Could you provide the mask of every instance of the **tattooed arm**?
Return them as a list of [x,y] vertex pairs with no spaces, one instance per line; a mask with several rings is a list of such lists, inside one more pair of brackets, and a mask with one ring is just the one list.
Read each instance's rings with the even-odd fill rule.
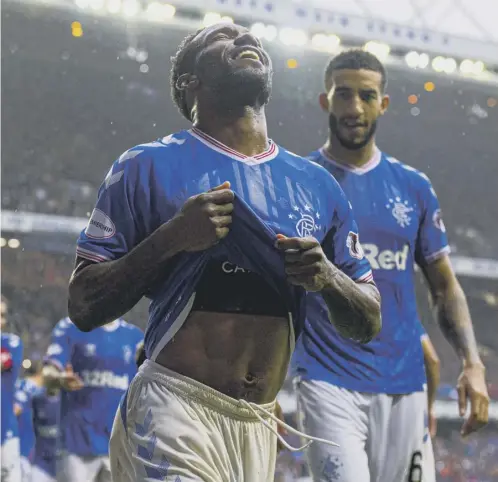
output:
[[454,273],[449,257],[446,255],[423,267],[423,271],[429,285],[434,312],[440,327],[444,335],[461,359],[463,368],[457,384],[460,415],[464,416],[467,406],[467,402],[470,401],[471,411],[469,416],[462,428],[462,435],[466,435],[482,427],[487,423],[489,402],[485,379],[485,368],[480,358],[472,323],[465,295]]

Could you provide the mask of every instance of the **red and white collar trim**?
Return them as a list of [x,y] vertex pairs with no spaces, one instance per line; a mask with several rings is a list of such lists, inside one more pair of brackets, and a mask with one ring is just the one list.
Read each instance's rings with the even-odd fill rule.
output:
[[359,175],[363,175],[377,167],[380,163],[382,156],[382,152],[376,146],[373,154],[371,158],[367,163],[360,167],[355,166],[351,166],[338,162],[330,157],[330,156],[324,148],[325,147],[321,147],[319,151],[322,156],[329,162],[335,166],[342,169]]
[[188,133],[208,147],[235,160],[243,162],[249,165],[257,165],[274,159],[279,154],[279,147],[271,140],[269,140],[269,147],[263,152],[254,156],[247,156],[229,147],[203,132],[197,128],[194,127],[186,132]]

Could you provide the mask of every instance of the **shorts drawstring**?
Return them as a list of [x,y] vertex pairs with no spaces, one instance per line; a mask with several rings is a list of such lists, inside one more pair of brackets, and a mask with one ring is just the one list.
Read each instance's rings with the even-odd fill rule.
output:
[[[295,429],[284,422],[274,415],[274,414],[257,404],[241,399],[239,402],[246,408],[252,411],[261,423],[273,433],[277,436],[278,440],[289,450],[295,452],[303,450],[310,446],[315,441],[338,447],[337,443],[324,439],[308,435]],[[290,432],[309,440],[307,443],[301,447],[294,447],[287,443],[283,437],[257,412],[262,412],[278,424]]]

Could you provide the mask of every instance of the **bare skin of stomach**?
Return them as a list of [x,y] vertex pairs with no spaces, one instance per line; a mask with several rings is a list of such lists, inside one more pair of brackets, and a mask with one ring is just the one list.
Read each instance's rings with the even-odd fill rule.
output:
[[281,317],[195,311],[190,314],[185,323],[172,340],[166,345],[155,361],[167,368],[204,384],[235,399],[242,399],[259,404],[273,402],[284,381],[291,356],[289,342],[290,329],[288,319]]

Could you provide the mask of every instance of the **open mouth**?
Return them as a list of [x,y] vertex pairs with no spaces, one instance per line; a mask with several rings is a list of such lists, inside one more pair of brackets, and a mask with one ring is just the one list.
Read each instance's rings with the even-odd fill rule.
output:
[[248,49],[243,49],[236,53],[236,54],[233,58],[236,60],[243,59],[247,59],[257,61],[262,63],[262,59],[260,55],[256,50]]

